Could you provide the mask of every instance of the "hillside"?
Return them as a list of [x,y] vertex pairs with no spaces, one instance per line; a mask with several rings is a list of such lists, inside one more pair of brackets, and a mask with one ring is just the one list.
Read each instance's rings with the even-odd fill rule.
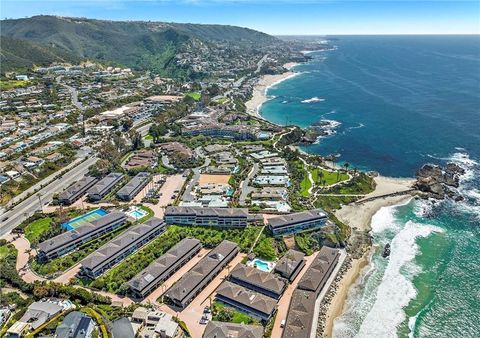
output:
[[[1,21],[1,34],[11,39],[24,40],[34,44],[23,43],[23,48],[11,48],[11,43],[2,44],[2,58],[5,62],[4,67],[22,66],[27,64],[37,63],[36,59],[46,60],[44,50],[51,47],[51,60],[64,59],[67,55],[77,60],[86,58],[123,65],[137,69],[150,69],[166,73],[175,72],[177,67],[173,64],[175,55],[187,49],[200,46],[205,48],[215,46],[220,43],[234,43],[239,46],[243,44],[252,46],[279,42],[276,38],[260,32],[245,28],[231,26],[169,23],[136,21],[112,21],[77,18],[67,18],[51,16],[37,16],[29,18],[6,20]],[[32,50],[31,60],[29,57],[25,50]]]
[[15,39],[3,36],[0,36],[0,44],[1,48],[0,53],[0,62],[2,70],[6,70],[18,68],[31,68],[33,65],[42,66],[50,64],[54,62],[76,62],[80,60],[78,57],[64,50],[50,46],[36,43],[24,40]]

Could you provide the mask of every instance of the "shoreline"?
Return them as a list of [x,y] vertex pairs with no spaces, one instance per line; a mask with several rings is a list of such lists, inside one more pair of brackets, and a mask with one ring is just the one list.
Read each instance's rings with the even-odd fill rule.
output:
[[[343,314],[350,290],[356,284],[364,269],[369,266],[371,257],[373,252],[373,248],[371,245],[361,258],[350,258],[342,271],[337,277],[331,299],[325,306],[322,316],[324,321],[323,332],[323,337],[332,337],[333,331],[333,327],[335,319]],[[381,208],[396,205],[400,205],[406,203],[413,198],[411,194],[385,197],[359,204],[354,203],[344,206],[335,212],[335,216],[350,227],[354,231],[369,232],[371,229],[371,222],[372,218]],[[263,75],[258,81],[253,90],[251,99],[245,103],[247,114],[266,120],[259,112],[262,105],[273,97],[267,96],[268,88],[297,75],[302,74],[290,70],[297,64],[293,63],[283,65],[288,71],[282,74],[270,75]],[[369,198],[409,190],[415,181],[413,178],[397,178],[391,177],[379,176],[374,178],[376,185],[375,190],[363,198]],[[312,156],[297,145],[296,147],[301,153],[307,156]]]
[[[369,266],[371,256],[373,252],[373,248],[371,245],[361,258],[351,260],[351,264],[339,281],[331,301],[327,306],[325,314],[325,324],[323,333],[325,337],[332,337],[333,331],[333,327],[335,319],[344,313],[346,304],[350,290],[356,284],[364,269]],[[396,205],[400,205],[406,203],[413,198],[409,193],[408,195],[394,196],[378,199],[360,204],[351,204],[343,207],[335,212],[335,215],[343,222],[349,225],[352,229],[367,232],[371,231],[371,222],[372,218],[381,208]],[[377,185],[374,191],[366,196],[366,198],[382,195],[388,193],[404,191],[409,189],[414,181],[414,179],[406,178],[397,178],[380,176],[375,178]]]
[[288,70],[281,74],[269,75],[271,74],[264,75],[259,78],[253,89],[252,93],[252,97],[245,103],[246,109],[246,113],[253,116],[257,118],[264,119],[260,114],[260,109],[263,104],[273,98],[266,95],[269,88],[286,80],[302,73],[292,71],[292,68],[299,64],[291,62],[283,65],[283,67]]

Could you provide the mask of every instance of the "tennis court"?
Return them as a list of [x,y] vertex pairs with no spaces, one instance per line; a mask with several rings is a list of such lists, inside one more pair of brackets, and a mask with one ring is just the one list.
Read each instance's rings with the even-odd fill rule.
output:
[[79,216],[69,221],[62,224],[62,228],[66,229],[68,231],[72,230],[88,222],[90,222],[101,217],[106,215],[107,213],[108,212],[103,209],[99,208]]

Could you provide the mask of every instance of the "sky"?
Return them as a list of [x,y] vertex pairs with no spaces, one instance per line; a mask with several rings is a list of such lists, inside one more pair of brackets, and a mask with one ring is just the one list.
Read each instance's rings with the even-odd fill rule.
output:
[[455,1],[441,0],[418,1],[414,0],[380,0],[374,1],[358,0],[199,0],[18,0],[0,0],[0,18],[19,18],[42,14],[116,20],[143,20],[177,22],[227,24],[251,28],[275,35],[318,35],[363,34],[480,34],[480,0]]

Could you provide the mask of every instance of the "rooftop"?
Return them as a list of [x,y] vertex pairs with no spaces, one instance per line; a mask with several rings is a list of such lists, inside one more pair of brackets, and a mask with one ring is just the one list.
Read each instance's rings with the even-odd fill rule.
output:
[[113,257],[123,250],[128,248],[132,244],[140,238],[154,229],[160,227],[164,226],[163,220],[159,218],[154,217],[144,223],[134,226],[101,247],[81,261],[82,268],[94,270],[112,257]]
[[229,323],[223,322],[213,321],[209,321],[204,331],[203,338],[262,338],[263,336],[263,327],[256,325],[250,325]]
[[191,207],[187,207],[179,206],[181,207],[171,206],[167,206],[165,212],[165,216],[178,215],[189,215],[211,217],[215,216],[220,217],[248,217],[248,208],[213,208]]
[[215,248],[204,257],[190,270],[179,279],[167,292],[167,297],[181,301],[185,300],[195,288],[203,282],[205,278],[217,268],[224,260],[230,254],[235,250],[239,250],[237,244],[226,240],[224,240]]
[[309,291],[313,291],[316,292],[327,274],[332,265],[338,258],[339,254],[339,250],[323,246],[320,251],[308,269],[302,277],[297,287],[297,288]]
[[98,228],[101,228],[122,219],[126,219],[125,213],[116,211],[118,212],[112,212],[104,216],[97,219],[91,221],[80,226],[75,229],[61,234],[47,240],[43,242],[38,245],[39,250],[47,253],[48,252],[52,251],[81,237],[87,236],[90,233]]
[[230,275],[230,278],[236,279],[241,281],[272,292],[276,294],[281,294],[286,287],[286,283],[281,279],[272,274],[240,263],[235,266]]
[[306,211],[284,215],[276,217],[273,217],[267,220],[268,225],[273,228],[280,227],[287,225],[299,223],[316,219],[327,218],[327,215],[322,209],[318,208],[319,209],[314,209]]
[[199,240],[192,238],[185,238],[170,249],[164,254],[128,282],[128,284],[136,290],[141,292],[166,271],[181,258],[192,250],[192,249],[201,244]]
[[228,281],[223,281],[216,291],[217,297],[220,296],[234,301],[247,307],[268,315],[272,314],[275,310],[277,304],[276,300],[272,298],[246,288]]

